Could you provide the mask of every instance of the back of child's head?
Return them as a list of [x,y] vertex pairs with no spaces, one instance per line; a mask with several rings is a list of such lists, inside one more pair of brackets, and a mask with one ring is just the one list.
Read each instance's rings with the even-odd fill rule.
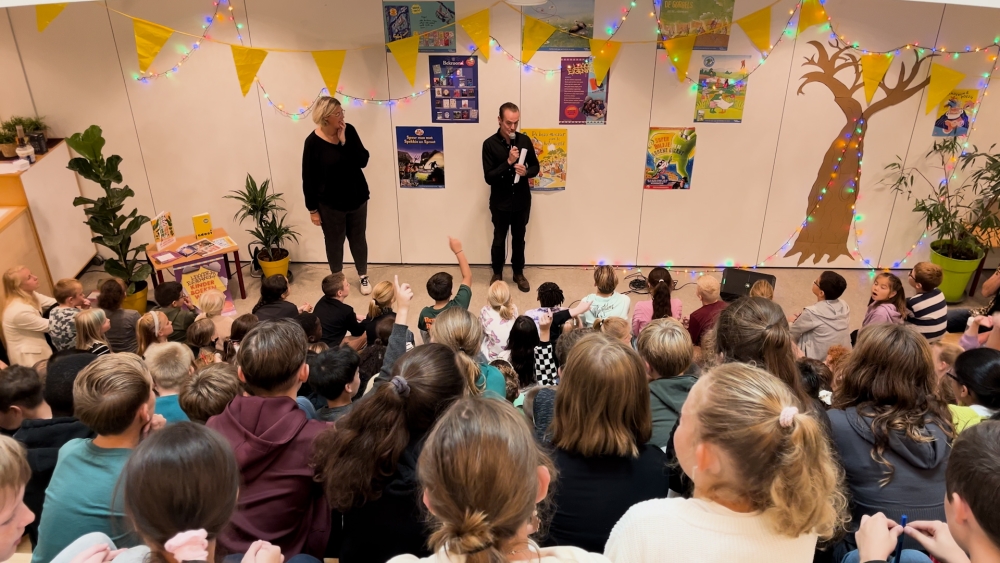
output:
[[673,280],[667,268],[657,267],[652,269],[646,279],[649,294],[653,302],[653,310],[652,319],[666,318],[672,316],[671,296],[673,288]]
[[631,328],[628,321],[620,317],[616,317],[600,318],[596,319],[593,324],[594,331],[605,335],[616,340],[626,341],[630,341],[631,335]]
[[963,430],[953,444],[947,465],[945,480],[947,495],[946,503],[952,504],[955,500],[953,495],[957,494],[969,507],[978,525],[995,549],[1000,547],[1000,511],[996,510],[1000,502],[1000,474],[997,470],[1000,465],[1000,421],[991,420],[982,422]]
[[94,343],[100,342],[107,345],[107,340],[104,334],[103,327],[104,323],[107,318],[103,309],[96,308],[82,310],[74,316],[74,320],[76,332],[76,338],[75,345],[77,349],[86,350]]
[[288,290],[288,286],[287,279],[282,274],[276,274],[266,277],[261,281],[260,296],[258,303],[254,305],[252,312],[256,312],[260,307],[264,305],[281,301]]
[[184,380],[179,390],[178,401],[181,408],[192,421],[204,424],[211,417],[222,413],[230,402],[244,390],[238,376],[237,369],[234,365],[226,363],[214,363],[203,367],[197,371],[190,377]]
[[94,354],[80,353],[60,357],[50,361],[47,370],[43,393],[44,399],[51,409],[54,418],[59,417],[70,417],[74,415],[73,389],[75,380],[80,372],[98,358]]
[[242,340],[249,331],[259,323],[257,316],[251,313],[238,316],[234,320],[230,330],[230,336],[224,344],[224,361],[229,362],[235,361],[236,352]]
[[216,330],[215,323],[206,317],[191,324],[187,329],[185,343],[192,347],[200,348],[214,346],[214,340],[216,336]]
[[0,412],[8,412],[13,406],[22,409],[36,409],[43,401],[43,384],[36,371],[28,367],[17,365],[12,365],[0,370]]
[[209,318],[221,315],[225,307],[226,299],[225,294],[218,290],[208,290],[201,294],[198,301],[198,307]]
[[346,386],[352,383],[358,373],[360,358],[357,352],[347,346],[330,349],[319,354],[315,361],[311,362],[308,380],[309,384],[319,395],[328,400],[338,399],[344,392]]
[[941,266],[928,262],[920,262],[913,266],[912,273],[914,280],[920,287],[925,292],[936,288],[940,286],[943,280],[943,271]]
[[[30,480],[32,472],[28,462],[24,445],[10,437],[0,434],[0,511],[3,511],[13,503],[19,503],[21,497],[20,492]],[[12,551],[15,546],[9,546]],[[18,536],[16,540],[21,541]]]
[[335,298],[339,292],[343,290],[346,279],[346,275],[342,272],[338,272],[324,277],[321,283],[321,289],[324,295],[329,298]]
[[572,348],[581,340],[587,336],[596,333],[590,326],[573,330],[568,332],[564,332],[556,342],[555,351],[557,361],[559,366],[565,366]]
[[77,280],[72,278],[65,278],[60,280],[55,284],[53,296],[56,301],[60,304],[64,304],[69,300],[81,292],[83,288],[81,283]]
[[543,282],[537,289],[537,299],[541,307],[546,308],[552,308],[561,306],[565,300],[564,295],[560,287],[555,282]]
[[546,467],[551,478],[555,478],[555,465],[540,448],[523,416],[512,406],[499,401],[480,398],[463,398],[451,406],[442,416],[428,437],[419,459],[418,474],[434,523],[434,530],[427,542],[437,551],[444,550],[471,563],[507,561],[512,542],[526,522],[532,519],[539,494],[539,467]]
[[393,314],[380,319],[375,326],[376,340],[380,342],[384,345],[387,345],[395,324],[396,316]]
[[830,271],[823,271],[820,275],[817,285],[823,293],[826,300],[835,300],[840,298],[846,290],[847,284],[845,278],[836,272]]
[[186,378],[190,375],[194,360],[194,356],[189,346],[176,342],[155,343],[147,349],[144,358],[145,363],[157,387],[163,390],[175,390],[179,388]]
[[160,332],[170,321],[163,312],[157,310],[155,311],[150,311],[142,315],[136,323],[137,354],[143,357],[148,347],[157,342]]
[[306,360],[308,343],[304,332],[298,324],[288,318],[256,325],[243,339],[237,355],[237,362],[248,391],[255,395],[268,395],[287,391],[296,385],[299,370]]
[[316,314],[304,312],[299,314],[295,317],[295,321],[301,326],[307,337],[309,343],[319,342],[322,337],[322,325],[319,318]]
[[430,277],[427,282],[426,287],[429,296],[436,301],[445,301],[451,298],[453,287],[453,279],[450,273],[444,272],[438,272]]
[[368,317],[372,319],[376,318],[390,311],[395,298],[395,289],[393,283],[388,281],[382,281],[375,285],[372,292],[372,298],[369,304],[368,313]]
[[455,351],[457,359],[461,367],[470,390],[474,395],[482,392],[476,384],[480,377],[480,367],[474,359],[479,352],[483,339],[482,323],[463,307],[449,307],[437,316],[431,330],[434,342],[445,345]]
[[887,284],[889,291],[888,298],[877,303],[887,303],[893,305],[902,316],[906,316],[906,299],[904,289],[901,280],[893,274],[888,272],[882,272],[875,277],[876,283],[883,281]]
[[518,374],[510,362],[502,359],[497,359],[490,362],[490,365],[498,369],[503,374],[505,382],[505,397],[507,401],[512,402],[518,397],[520,384]]
[[98,298],[98,306],[108,312],[112,312],[120,309],[125,297],[125,289],[122,282],[116,278],[112,278],[104,281],[100,286],[100,292]]
[[492,309],[498,313],[502,320],[510,320],[514,318],[515,308],[512,303],[510,289],[508,284],[502,280],[498,280],[491,285],[488,291],[487,298],[487,303]]
[[122,472],[119,484],[124,512],[138,535],[150,550],[146,563],[163,563],[188,560],[170,553],[164,545],[181,533],[199,530],[206,532],[208,540],[214,540],[226,528],[237,505],[240,472],[230,444],[220,435],[204,426],[189,422],[180,422],[153,433],[140,444],[130,456]]
[[769,516],[771,530],[791,538],[814,532],[824,539],[833,536],[843,522],[847,500],[840,490],[842,471],[833,456],[825,430],[815,418],[804,411],[804,406],[785,384],[761,369],[740,363],[727,363],[709,370],[697,383],[688,398],[693,404],[696,418],[695,443],[708,442],[720,448],[728,459],[723,459],[725,482],[719,484],[751,503],[752,508]]
[[696,282],[697,292],[703,300],[710,303],[718,301],[720,297],[721,287],[719,280],[710,275],[701,275]]
[[680,322],[672,318],[654,319],[643,328],[638,338],[637,349],[640,356],[649,366],[651,379],[671,378],[682,374],[689,369],[693,361],[694,353],[693,344],[689,333]]
[[176,301],[182,298],[183,288],[179,282],[173,281],[167,281],[158,285],[154,290],[154,297],[157,304],[161,307],[170,307]]
[[[137,413],[152,402],[152,379],[145,365],[139,356],[127,353],[118,353],[101,356],[81,371],[75,380],[73,394],[75,416],[98,435],[105,436],[120,435],[127,431],[136,419]],[[147,416],[153,416],[151,410]]]
[[954,365],[954,377],[958,385],[965,387],[974,399],[973,403],[994,411],[1000,410],[1000,351],[989,348],[979,348],[966,351],[957,358]]
[[819,400],[819,395],[821,391],[830,391],[833,379],[833,374],[829,367],[824,363],[818,360],[803,357],[798,359],[796,363],[799,371],[803,389],[810,398]]
[[599,293],[610,294],[614,293],[618,283],[618,279],[617,274],[613,266],[607,265],[600,265],[595,267],[594,272],[594,280],[595,286]]
[[534,348],[540,344],[540,337],[534,320],[527,316],[521,315],[515,319],[510,331],[507,344],[504,349],[510,352],[510,362],[518,376],[520,388],[528,387],[536,382],[534,371]]
[[359,373],[361,388],[355,396],[355,400],[361,396],[369,380],[379,373],[383,364],[388,342],[395,322],[395,315],[389,315],[377,321],[375,329],[377,338],[360,353]]
[[774,288],[768,280],[760,279],[755,282],[751,287],[749,294],[749,296],[756,297],[762,297],[771,300],[774,298]]

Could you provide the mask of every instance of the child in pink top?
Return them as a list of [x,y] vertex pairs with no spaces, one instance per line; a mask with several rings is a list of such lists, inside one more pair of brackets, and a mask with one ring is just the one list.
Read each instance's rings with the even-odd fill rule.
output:
[[668,270],[661,267],[656,267],[651,270],[647,280],[649,290],[650,300],[640,302],[635,305],[632,322],[632,334],[637,337],[644,327],[653,319],[670,317],[680,320],[682,316],[682,303],[680,299],[672,298],[673,281]]

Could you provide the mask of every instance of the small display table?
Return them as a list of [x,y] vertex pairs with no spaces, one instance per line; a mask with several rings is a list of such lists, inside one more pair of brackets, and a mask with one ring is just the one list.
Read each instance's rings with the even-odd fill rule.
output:
[[[158,250],[154,243],[147,245],[146,250],[147,260],[154,270],[153,283],[154,288],[160,283],[164,283],[163,271],[206,259],[220,256],[224,257],[224,262],[227,276],[232,280],[232,274],[229,261],[229,254],[233,254],[236,270],[236,274],[239,284],[241,298],[246,300],[246,294],[238,246],[229,246],[204,255],[196,254],[161,264],[151,258],[155,254],[162,252],[172,252],[178,255],[177,248],[193,243],[197,240],[194,234],[177,238],[173,244]],[[229,236],[224,228],[213,229],[212,240]]]

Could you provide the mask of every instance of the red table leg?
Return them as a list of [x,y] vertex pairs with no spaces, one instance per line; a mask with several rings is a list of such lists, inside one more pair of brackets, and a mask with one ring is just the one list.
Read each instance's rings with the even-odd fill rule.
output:
[[240,258],[238,250],[233,251],[236,268],[236,273],[239,283],[241,298],[246,300],[246,294]]

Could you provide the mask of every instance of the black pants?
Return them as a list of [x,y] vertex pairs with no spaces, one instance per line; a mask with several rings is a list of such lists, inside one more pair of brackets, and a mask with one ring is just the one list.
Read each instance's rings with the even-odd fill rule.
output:
[[496,209],[491,207],[492,222],[494,227],[493,243],[491,249],[491,257],[492,267],[495,274],[502,274],[506,253],[506,238],[509,230],[512,241],[511,265],[515,275],[523,273],[525,262],[524,252],[526,227],[530,217],[530,201],[523,204],[516,204],[510,208],[503,210]]
[[351,252],[359,275],[367,275],[368,248],[366,238],[367,208],[367,201],[355,211],[346,212],[338,211],[322,203],[318,206],[325,240],[327,257],[331,272],[336,273],[343,271],[344,246],[345,237],[349,243]]

